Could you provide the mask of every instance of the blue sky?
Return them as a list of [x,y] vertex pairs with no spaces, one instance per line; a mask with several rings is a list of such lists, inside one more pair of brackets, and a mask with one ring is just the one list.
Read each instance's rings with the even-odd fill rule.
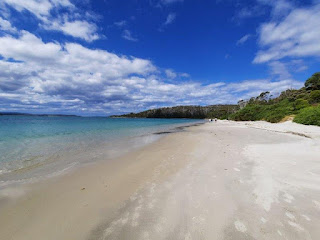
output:
[[245,1],[237,0],[126,0],[1,0],[0,5],[0,111],[13,111],[37,113],[66,113],[84,115],[108,115],[117,113],[134,112],[157,107],[183,105],[202,105],[232,103],[258,95],[261,91],[270,91],[275,95],[289,88],[300,88],[308,77],[319,70],[320,54],[320,1],[258,0]]

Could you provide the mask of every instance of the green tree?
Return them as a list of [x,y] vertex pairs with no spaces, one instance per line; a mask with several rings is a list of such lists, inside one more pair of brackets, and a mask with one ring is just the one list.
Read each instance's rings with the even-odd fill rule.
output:
[[305,86],[307,90],[320,90],[320,72],[318,72],[314,74],[305,82]]

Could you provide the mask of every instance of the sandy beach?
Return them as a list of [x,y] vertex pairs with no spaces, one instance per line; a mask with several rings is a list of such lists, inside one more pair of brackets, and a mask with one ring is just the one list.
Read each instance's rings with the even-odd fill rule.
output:
[[320,127],[306,126],[289,122],[274,124],[263,122],[243,122],[219,121],[186,128],[182,131],[165,135],[157,141],[136,151],[128,153],[119,158],[86,166],[64,175],[37,183],[8,188],[0,191],[0,239],[13,240],[62,240],[145,239],[223,239],[227,240],[256,239],[289,239],[320,240]]

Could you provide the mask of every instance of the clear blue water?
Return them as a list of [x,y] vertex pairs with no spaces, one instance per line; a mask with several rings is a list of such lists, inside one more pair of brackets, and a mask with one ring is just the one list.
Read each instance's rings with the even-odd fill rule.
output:
[[126,150],[137,147],[154,140],[156,137],[153,133],[161,131],[167,131],[176,127],[198,122],[196,120],[180,119],[125,119],[123,118],[115,119],[96,117],[79,117],[39,116],[0,116],[0,180],[4,181],[10,179],[33,177],[41,172],[43,174],[48,174],[62,169],[68,165],[75,163],[88,162],[94,161],[99,158],[105,158],[115,156],[120,152],[126,152]]

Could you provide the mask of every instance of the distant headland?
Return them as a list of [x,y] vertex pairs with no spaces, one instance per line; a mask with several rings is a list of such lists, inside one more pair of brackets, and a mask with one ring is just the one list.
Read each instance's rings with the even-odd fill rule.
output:
[[81,117],[77,115],[61,114],[34,114],[28,113],[12,112],[0,112],[0,116],[8,115],[13,116],[34,116],[51,117]]

